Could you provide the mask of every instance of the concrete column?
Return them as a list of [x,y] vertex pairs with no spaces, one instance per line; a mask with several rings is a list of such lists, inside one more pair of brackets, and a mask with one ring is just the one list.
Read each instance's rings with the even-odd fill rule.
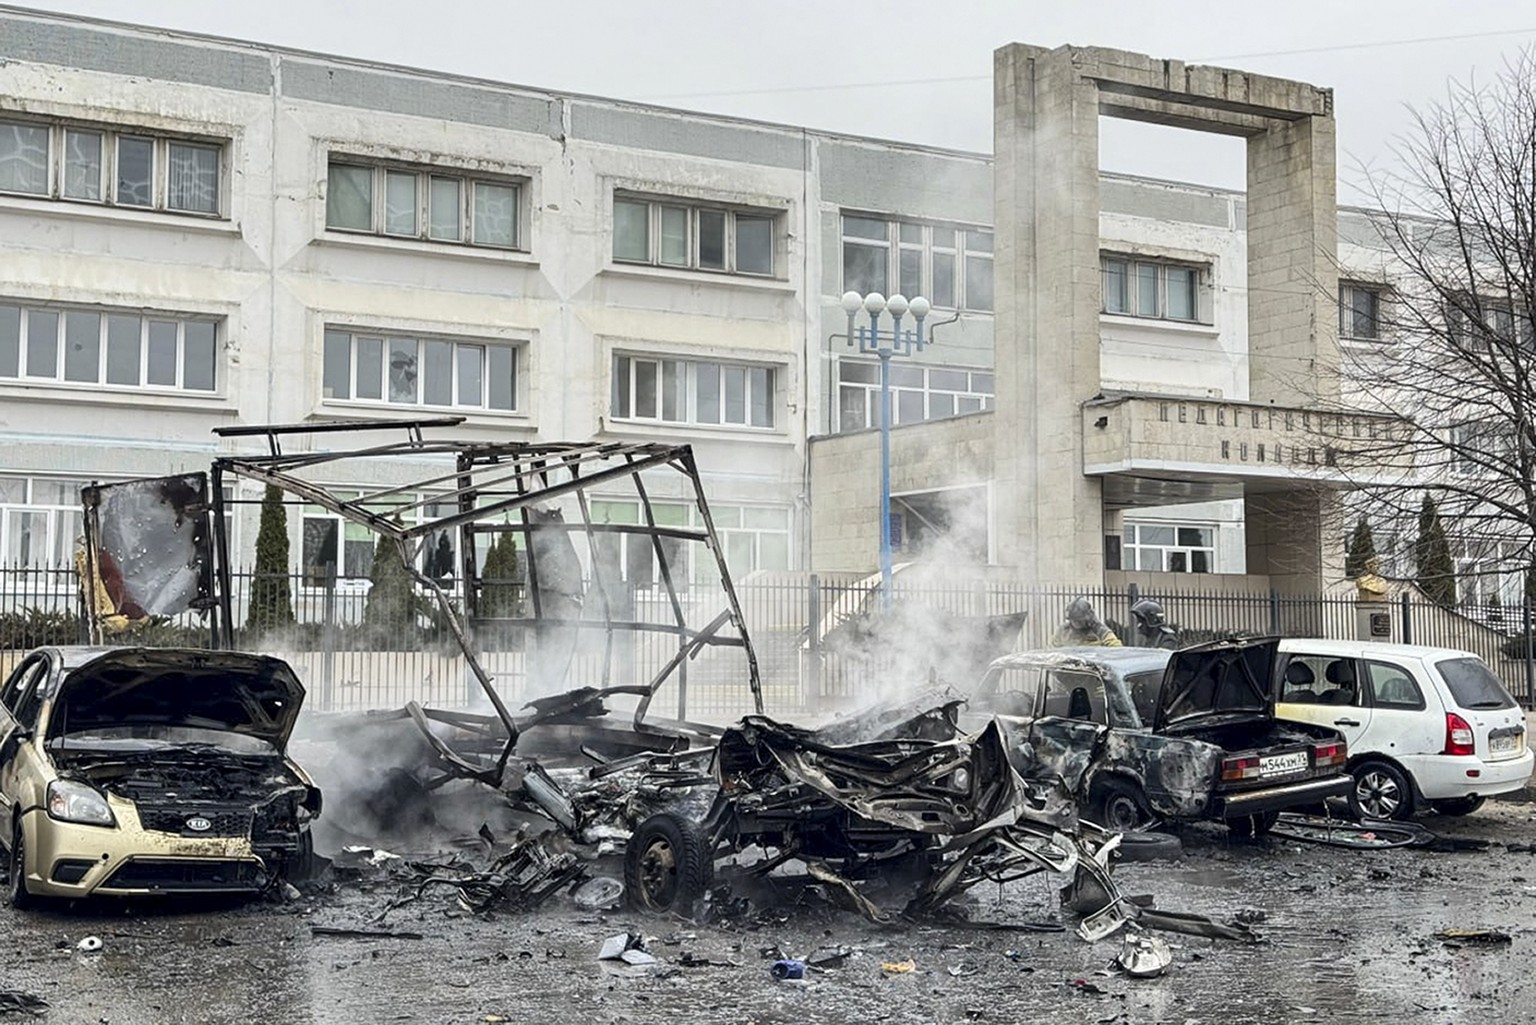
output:
[[1335,124],[1331,116],[1307,116],[1296,120],[1271,120],[1268,131],[1249,137],[1247,147],[1247,227],[1250,393],[1252,401],[1307,406],[1338,398],[1337,223]]
[[[1337,403],[1339,378],[1335,127],[1332,116],[1311,116],[1292,121],[1272,120],[1267,131],[1248,139],[1248,274],[1250,394],[1252,401],[1315,407]],[[1245,505],[1248,539],[1248,572],[1269,574],[1278,591],[1314,593],[1342,575],[1342,552],[1337,540],[1337,497],[1320,491],[1298,490],[1280,494],[1249,495]]]
[[1316,594],[1326,586],[1343,578],[1343,553],[1339,499],[1335,493],[1297,488],[1293,490],[1247,494],[1244,503],[1246,526],[1248,573],[1268,575],[1274,588],[1284,593],[1299,594]]
[[999,403],[995,413],[995,502],[999,562],[1017,568],[1025,583],[1097,587],[1103,580],[1103,522],[1100,481],[1083,476],[1080,404],[1100,390],[1099,317],[1100,313],[1098,133],[1099,101],[1090,52],[1064,47],[1053,50],[1013,43],[996,51],[995,62],[996,374]]

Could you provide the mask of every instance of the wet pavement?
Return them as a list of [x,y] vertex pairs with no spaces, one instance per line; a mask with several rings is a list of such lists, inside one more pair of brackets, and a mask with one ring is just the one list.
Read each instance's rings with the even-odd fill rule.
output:
[[[393,883],[312,895],[287,903],[158,908],[107,905],[26,913],[0,907],[1,990],[27,990],[50,1002],[44,1021],[117,1025],[245,1022],[600,1023],[904,1023],[1035,1020],[1070,1023],[1472,1022],[1533,1020],[1536,990],[1529,968],[1536,950],[1536,855],[1508,851],[1504,845],[1536,843],[1536,805],[1495,801],[1467,819],[1424,818],[1438,832],[1493,841],[1485,852],[1435,853],[1418,849],[1351,851],[1275,839],[1252,845],[1229,844],[1219,828],[1186,829],[1180,860],[1120,865],[1115,874],[1126,894],[1153,894],[1157,907],[1253,921],[1265,943],[1251,945],[1168,934],[1174,965],[1162,979],[1133,980],[1110,970],[1119,939],[1088,945],[1072,935],[932,925],[880,927],[848,913],[811,905],[732,925],[702,925],[676,918],[582,912],[562,896],[535,914],[474,916],[457,909],[447,888],[387,914],[382,927],[421,934],[421,938],[367,939],[312,935],[311,926],[379,927],[377,917],[397,891]],[[1006,888],[979,887],[963,910],[974,920],[1021,922],[1059,917],[1053,880],[1038,877]],[[803,983],[772,981],[765,947],[795,956],[838,943],[853,949],[842,968],[811,972]],[[603,939],[625,931],[643,932],[661,965],[639,970],[594,960]],[[1513,937],[1508,945],[1450,945],[1433,934],[1445,929],[1497,929]],[[74,944],[89,934],[103,939],[100,953],[78,953]],[[915,971],[887,974],[881,964],[909,960]]]

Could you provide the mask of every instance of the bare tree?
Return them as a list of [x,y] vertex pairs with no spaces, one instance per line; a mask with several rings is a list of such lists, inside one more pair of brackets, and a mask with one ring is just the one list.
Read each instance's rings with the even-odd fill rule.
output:
[[1432,493],[1447,532],[1465,556],[1480,560],[1485,573],[1525,572],[1531,566],[1536,522],[1536,339],[1532,316],[1536,308],[1536,57],[1526,51],[1490,85],[1452,84],[1447,99],[1417,114],[1415,129],[1400,143],[1396,170],[1371,177],[1377,210],[1370,214],[1388,257],[1378,274],[1391,282],[1380,301],[1350,302],[1355,290],[1341,289],[1345,334],[1377,334],[1386,344],[1342,346],[1347,401],[1376,407],[1394,419],[1392,434],[1355,453],[1365,507],[1376,522],[1415,523],[1426,493]]

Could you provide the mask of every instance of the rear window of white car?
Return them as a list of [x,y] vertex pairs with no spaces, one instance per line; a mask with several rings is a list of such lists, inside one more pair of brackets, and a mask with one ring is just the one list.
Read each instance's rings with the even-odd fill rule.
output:
[[1475,658],[1444,659],[1436,664],[1442,677],[1446,682],[1457,705],[1467,709],[1498,709],[1514,707],[1517,703],[1498,679],[1483,662]]

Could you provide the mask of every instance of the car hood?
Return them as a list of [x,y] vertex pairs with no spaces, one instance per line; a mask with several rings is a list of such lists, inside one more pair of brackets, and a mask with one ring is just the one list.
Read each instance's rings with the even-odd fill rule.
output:
[[306,692],[291,667],[279,658],[240,652],[167,649],[121,649],[107,653],[68,671],[55,694],[48,736],[134,726],[166,726],[226,731],[261,738],[283,750],[296,722]]
[[1255,717],[1273,717],[1274,689],[1279,642],[1278,637],[1210,642],[1177,650],[1171,656],[1161,684],[1153,727],[1155,733],[1219,719],[1229,721]]

